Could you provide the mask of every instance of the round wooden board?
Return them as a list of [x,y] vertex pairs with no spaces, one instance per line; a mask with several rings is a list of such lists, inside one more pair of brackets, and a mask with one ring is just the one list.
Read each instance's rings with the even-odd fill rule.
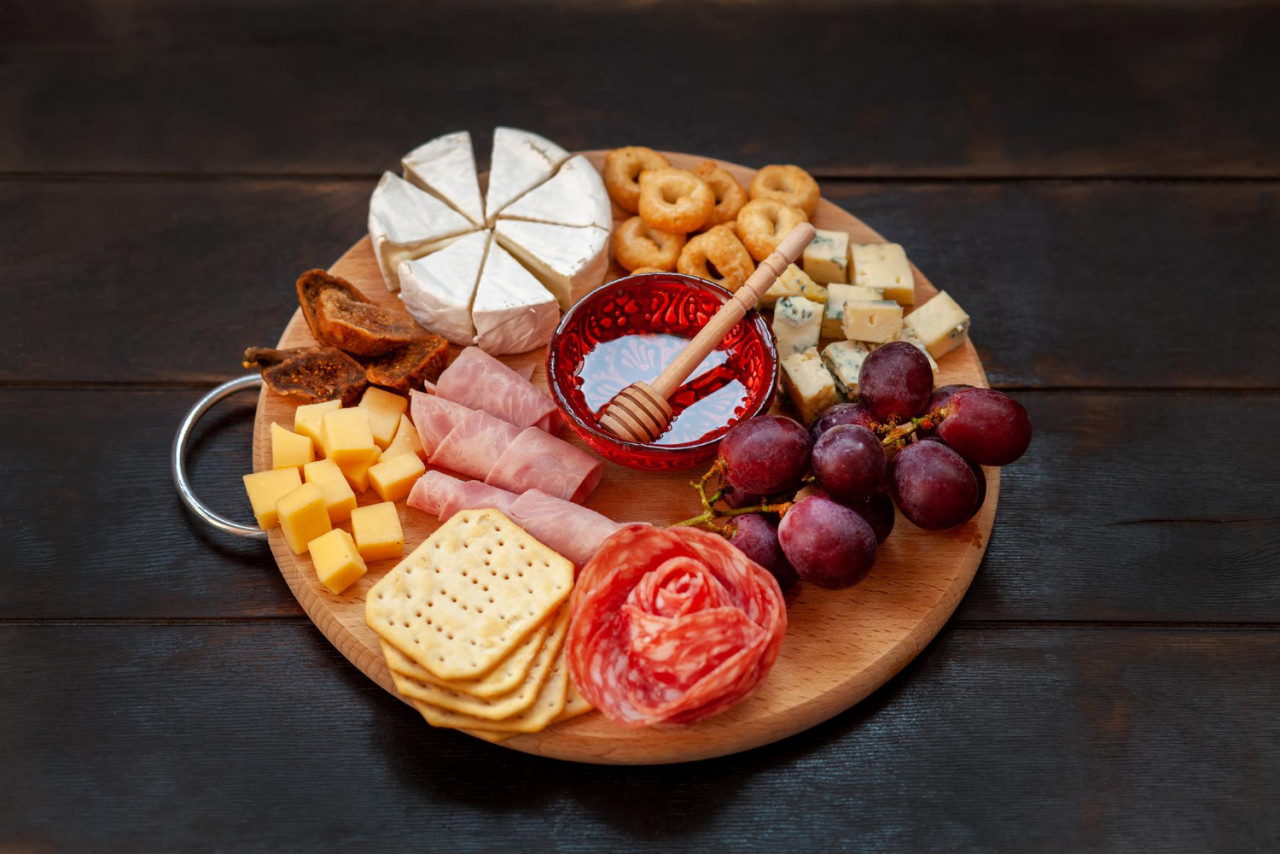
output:
[[[981,561],[993,524],[999,489],[999,469],[987,469],[987,500],[976,518],[949,532],[925,532],[899,517],[869,576],[851,590],[827,591],[802,583],[788,597],[789,628],[775,668],[756,693],[727,712],[698,724],[677,729],[623,729],[595,713],[553,726],[540,733],[515,736],[500,745],[530,753],[574,761],[617,764],[652,764],[681,762],[729,754],[770,743],[812,727],[859,702],[888,681],[930,642],[960,602]],[[376,634],[365,625],[364,606],[366,591],[398,562],[371,563],[368,574],[339,597],[319,585],[309,556],[292,554],[278,528],[271,531],[269,543],[285,579],[305,611],[336,648],[370,678],[398,698]],[[586,505],[616,520],[669,524],[695,515],[701,509],[689,481],[697,472],[644,473],[606,462],[603,480]],[[399,299],[385,289],[366,236],[333,265],[331,272],[349,280],[375,302],[399,309]],[[269,426],[274,420],[291,427],[296,403],[263,389],[256,414],[253,451],[255,471],[270,466]],[[987,386],[985,374],[973,346],[969,342],[941,359],[939,385],[957,383]],[[852,242],[871,243],[885,240],[854,216],[823,199],[814,220],[819,228],[848,231]],[[436,520],[400,504],[407,554],[436,529]],[[280,338],[280,347],[308,346],[315,343],[298,310]],[[503,359],[513,365],[535,365],[533,383],[545,388],[543,351]],[[937,292],[919,270],[915,269],[917,305]],[[720,163],[746,187],[754,171],[734,164]],[[690,169],[705,158],[667,153],[673,165]],[[601,169],[604,151],[586,152]],[[371,490],[361,497],[361,504],[378,502]],[[614,263],[608,281],[626,274]],[[615,206],[616,223],[626,216]]]

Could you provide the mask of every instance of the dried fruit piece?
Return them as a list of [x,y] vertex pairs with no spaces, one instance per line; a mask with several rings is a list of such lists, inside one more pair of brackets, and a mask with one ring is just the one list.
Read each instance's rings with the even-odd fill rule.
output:
[[361,357],[381,356],[427,334],[407,313],[390,310],[369,302],[355,299],[338,289],[329,289],[322,292],[313,306],[320,343],[335,346],[350,354]]
[[448,342],[438,335],[426,335],[384,355],[363,361],[364,370],[369,382],[401,393],[407,393],[412,388],[421,389],[425,381],[436,382],[445,366],[448,354]]
[[255,348],[246,348],[242,367],[259,369],[268,386],[276,393],[301,399],[310,403],[340,398],[343,407],[357,404],[368,382],[364,370],[359,363],[335,347],[320,347],[287,349]]

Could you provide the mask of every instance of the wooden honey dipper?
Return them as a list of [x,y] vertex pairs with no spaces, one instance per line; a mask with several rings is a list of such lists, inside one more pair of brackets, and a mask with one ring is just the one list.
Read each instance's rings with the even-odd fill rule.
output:
[[639,443],[651,443],[664,433],[671,423],[673,412],[668,399],[692,372],[746,314],[785,270],[799,258],[817,232],[810,223],[800,223],[791,230],[773,253],[760,263],[754,272],[651,384],[639,381],[621,390],[606,408],[599,422],[601,427],[621,439]]

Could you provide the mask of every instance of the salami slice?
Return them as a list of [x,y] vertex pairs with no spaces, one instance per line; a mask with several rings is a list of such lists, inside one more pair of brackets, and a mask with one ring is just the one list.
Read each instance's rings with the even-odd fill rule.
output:
[[606,716],[624,726],[692,723],[727,709],[756,690],[776,660],[786,628],[785,604],[777,580],[718,535],[687,528],[660,529],[630,524],[608,538],[580,573],[572,599],[572,619],[567,642],[569,663],[575,683],[584,696]]

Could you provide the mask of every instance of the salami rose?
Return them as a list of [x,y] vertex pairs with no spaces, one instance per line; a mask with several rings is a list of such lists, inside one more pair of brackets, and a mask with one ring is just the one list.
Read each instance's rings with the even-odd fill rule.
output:
[[764,679],[776,659],[786,627],[785,603],[775,578],[718,535],[688,528],[663,529],[629,524],[606,540],[580,573],[572,598],[572,619],[567,642],[571,673],[581,693],[608,718],[624,726],[695,722],[722,711],[749,695]]

